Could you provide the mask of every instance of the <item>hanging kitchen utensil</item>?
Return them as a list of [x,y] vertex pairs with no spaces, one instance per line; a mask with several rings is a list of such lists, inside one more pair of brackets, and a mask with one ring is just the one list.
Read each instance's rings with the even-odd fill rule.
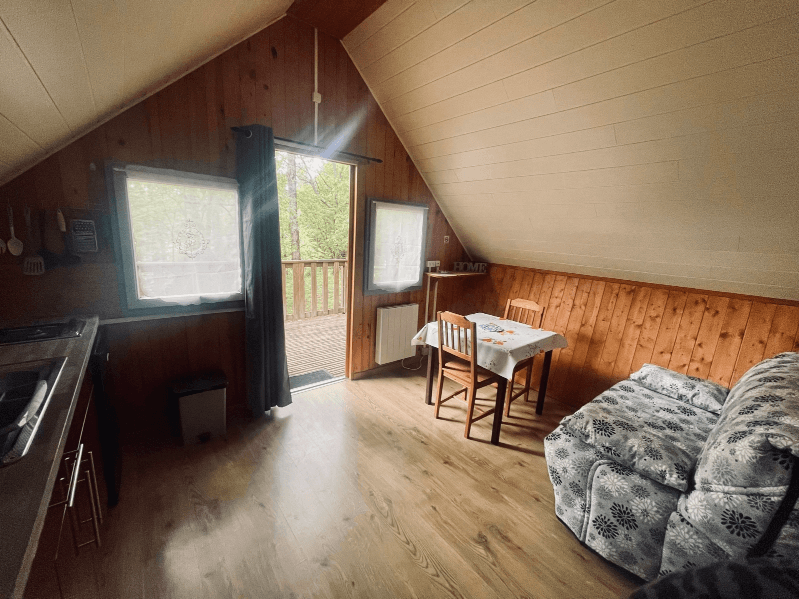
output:
[[13,221],[13,211],[9,203],[7,210],[9,221],[9,226],[11,234],[11,238],[8,242],[7,246],[9,251],[12,255],[17,256],[21,255],[23,250],[23,245],[21,241],[15,237]]
[[[28,275],[39,275],[43,274],[45,270],[45,266],[43,258],[39,255],[35,255],[31,254],[26,256],[23,261],[22,270],[23,274]],[[26,205],[24,210],[27,233],[27,237],[28,243],[31,248],[33,247],[33,228],[31,224],[31,217],[30,208]]]

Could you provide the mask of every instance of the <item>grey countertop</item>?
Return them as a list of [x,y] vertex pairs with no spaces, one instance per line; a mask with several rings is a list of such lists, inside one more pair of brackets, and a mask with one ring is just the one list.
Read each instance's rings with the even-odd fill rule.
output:
[[0,469],[0,591],[0,597],[22,598],[47,512],[59,465],[99,323],[98,317],[88,318],[82,337],[5,346],[0,346],[0,366],[67,356],[67,360],[30,450],[20,461]]

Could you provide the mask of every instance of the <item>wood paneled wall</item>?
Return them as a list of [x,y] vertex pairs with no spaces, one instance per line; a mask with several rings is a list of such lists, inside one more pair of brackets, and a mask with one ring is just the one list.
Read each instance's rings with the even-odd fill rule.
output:
[[799,300],[799,204],[796,191],[799,168],[799,4],[794,0],[649,0],[496,0],[489,2],[458,0],[389,0],[344,39],[346,47],[472,256],[491,262],[688,287]]
[[[488,276],[461,283],[453,307],[464,313],[478,311],[501,315],[508,298],[520,297],[534,300],[546,308],[542,328],[559,332],[567,338],[569,347],[553,352],[548,394],[578,408],[616,382],[622,380],[648,362],[696,377],[707,378],[729,387],[750,367],[763,359],[785,351],[799,351],[799,303],[576,275],[504,265],[490,265]],[[539,381],[542,360],[537,358],[533,381]]]
[[[288,16],[104,124],[1,188],[0,206],[8,202],[14,207],[17,232],[27,243],[22,210],[26,204],[34,210],[46,210],[51,231],[56,207],[62,207],[68,216],[88,215],[101,221],[111,213],[103,173],[104,160],[112,159],[165,168],[232,177],[235,170],[235,141],[229,127],[257,123],[272,127],[276,136],[312,143],[314,137],[314,28]],[[447,265],[462,257],[462,246],[339,41],[319,33],[319,142],[322,146],[340,134],[346,139],[343,150],[383,159],[383,164],[357,166],[353,283],[350,295],[352,330],[350,373],[374,368],[374,336],[376,306],[423,300],[420,292],[363,298],[362,289],[363,208],[368,195],[430,204],[429,256]],[[222,364],[239,375],[243,370],[242,315],[212,315],[110,326],[117,381],[116,390],[129,404],[138,406],[148,396],[163,397],[165,379],[210,363],[197,352],[204,346]],[[50,270],[38,278],[21,275],[21,259],[0,254],[2,324],[81,314],[98,314],[103,318],[121,317],[117,271],[108,241],[98,256],[86,257],[80,266]],[[233,387],[229,394],[234,404],[243,400],[243,388]],[[442,243],[445,235],[451,236],[449,246]],[[221,354],[230,350],[233,362]],[[129,376],[131,385],[122,383]]]
[[171,382],[188,374],[212,370],[225,371],[229,382],[226,394],[228,411],[242,410],[246,404],[244,340],[244,312],[230,312],[123,323],[104,327],[103,334],[108,336],[110,344],[110,355],[108,367],[108,390],[117,407],[122,431],[128,435],[151,428],[165,429],[169,423],[168,416],[169,387]]

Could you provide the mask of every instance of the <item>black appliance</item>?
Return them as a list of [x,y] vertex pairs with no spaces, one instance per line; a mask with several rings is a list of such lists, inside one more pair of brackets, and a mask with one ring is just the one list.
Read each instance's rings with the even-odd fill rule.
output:
[[93,395],[98,419],[100,449],[109,507],[113,507],[118,504],[121,481],[121,453],[119,439],[119,426],[116,408],[112,397],[108,392],[106,376],[109,357],[109,345],[105,328],[101,326],[98,331],[89,364],[94,390]]

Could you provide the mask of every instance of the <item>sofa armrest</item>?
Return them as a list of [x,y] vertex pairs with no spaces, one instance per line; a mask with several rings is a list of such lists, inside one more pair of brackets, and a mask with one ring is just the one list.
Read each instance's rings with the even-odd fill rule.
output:
[[655,365],[647,363],[638,371],[630,375],[630,379],[653,391],[719,415],[729,393],[728,389],[711,381],[689,376]]

